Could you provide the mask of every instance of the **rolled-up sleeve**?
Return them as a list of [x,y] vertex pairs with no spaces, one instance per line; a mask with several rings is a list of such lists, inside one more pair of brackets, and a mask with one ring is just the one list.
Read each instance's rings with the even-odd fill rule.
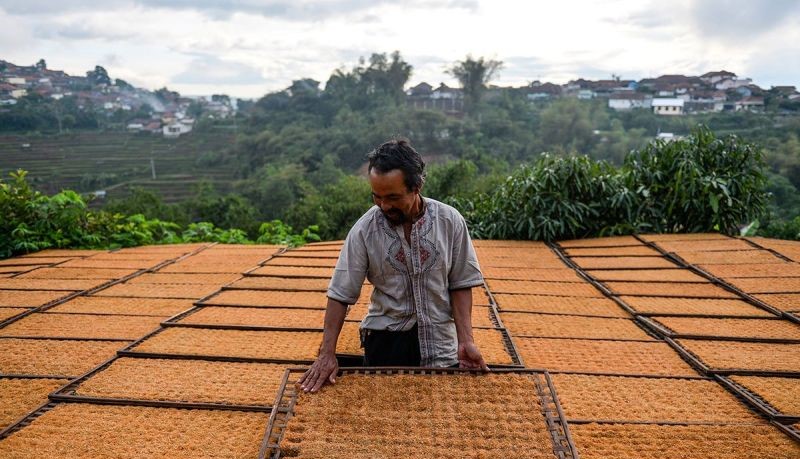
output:
[[330,298],[348,305],[356,303],[360,295],[362,286],[366,277],[369,268],[368,257],[365,241],[360,230],[360,226],[356,225],[350,231],[341,250],[333,275],[328,286],[327,295]]
[[474,248],[464,218],[459,215],[455,222],[452,245],[453,249],[452,263],[448,276],[448,289],[452,290],[479,286],[483,284],[483,278]]

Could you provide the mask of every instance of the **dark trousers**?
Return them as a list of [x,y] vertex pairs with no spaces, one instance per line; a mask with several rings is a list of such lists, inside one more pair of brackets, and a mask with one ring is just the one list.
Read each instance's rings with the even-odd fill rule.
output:
[[421,362],[417,324],[409,330],[396,332],[385,330],[363,330],[362,343],[365,349],[364,366],[402,366],[419,367]]

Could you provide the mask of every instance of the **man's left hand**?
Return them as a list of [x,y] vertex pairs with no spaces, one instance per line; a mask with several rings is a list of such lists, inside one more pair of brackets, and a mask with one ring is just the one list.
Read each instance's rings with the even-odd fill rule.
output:
[[490,371],[479,350],[474,342],[467,342],[465,343],[459,343],[458,348],[458,352],[459,368],[474,369],[480,369],[484,371]]

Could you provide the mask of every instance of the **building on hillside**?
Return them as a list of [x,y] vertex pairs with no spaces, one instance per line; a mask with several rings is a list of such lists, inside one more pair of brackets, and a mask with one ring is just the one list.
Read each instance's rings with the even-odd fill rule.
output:
[[765,106],[763,97],[758,97],[753,96],[749,97],[746,97],[734,103],[734,111],[741,111],[762,112]]
[[747,86],[752,84],[752,79],[748,78],[728,78],[717,82],[714,86],[716,89],[721,90],[735,89],[740,87]]
[[406,103],[417,109],[441,111],[451,115],[458,115],[462,113],[464,105],[463,96],[463,90],[456,88],[452,88],[443,83],[434,90],[431,85],[425,83],[421,83],[407,91]]
[[737,74],[723,70],[719,71],[708,72],[700,76],[701,79],[708,84],[713,85],[725,79],[731,79],[736,77]]
[[433,91],[433,87],[429,84],[425,82],[422,82],[406,91],[406,95],[410,97],[422,97],[427,98],[431,96]]
[[526,99],[530,101],[541,100],[545,100],[559,97],[562,93],[562,86],[547,82],[543,83],[537,80],[527,86],[520,88],[521,94],[525,95]]
[[652,105],[653,113],[660,115],[681,115],[683,112],[685,101],[679,98],[654,98],[652,101]]
[[169,124],[163,125],[163,134],[165,138],[177,138],[183,135],[187,134],[192,131],[194,122],[194,120],[189,118],[178,121],[175,121]]
[[608,107],[615,110],[628,110],[638,108],[650,108],[652,100],[652,98],[638,92],[627,91],[625,92],[619,92],[609,95],[608,102]]

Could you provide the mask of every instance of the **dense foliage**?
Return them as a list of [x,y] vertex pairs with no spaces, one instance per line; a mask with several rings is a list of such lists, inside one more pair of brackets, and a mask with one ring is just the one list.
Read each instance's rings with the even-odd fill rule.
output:
[[[157,193],[141,190],[105,206],[107,211],[125,215],[142,214],[146,219],[175,222],[182,227],[206,220],[217,227],[242,229],[251,240],[259,238],[259,223],[278,219],[298,229],[317,224],[322,239],[342,239],[353,222],[371,205],[368,186],[362,177],[366,153],[390,137],[407,136],[430,164],[425,195],[455,203],[470,216],[480,236],[514,235],[547,239],[559,235],[615,234],[632,231],[693,231],[716,228],[728,232],[757,215],[761,234],[790,234],[794,218],[800,215],[800,123],[800,107],[781,107],[766,93],[767,113],[726,112],[667,117],[642,109],[618,112],[608,108],[606,99],[581,100],[571,97],[529,100],[523,89],[496,89],[486,84],[503,63],[470,57],[446,70],[449,74],[478,85],[467,90],[471,97],[466,111],[452,116],[441,111],[416,108],[403,95],[414,69],[398,53],[373,55],[350,68],[335,69],[325,84],[305,77],[242,108],[232,126],[238,135],[228,151],[197,152],[197,164],[210,170],[226,168],[237,171],[235,180],[222,189],[203,184],[179,204],[166,204]],[[675,143],[653,143],[656,134],[666,132],[686,137],[700,124],[709,129]],[[119,175],[86,187],[108,186],[127,179]],[[512,214],[522,206],[531,221],[512,221]],[[770,195],[745,193],[765,186]]]
[[[23,170],[12,174],[10,181],[0,181],[0,258],[51,248],[81,248],[110,249],[141,245],[192,242],[212,242],[246,244],[253,243],[244,231],[237,229],[221,229],[208,222],[191,223],[184,228],[175,223],[146,218],[142,213],[128,216],[117,213],[90,211],[83,197],[68,189],[52,196],[46,196],[32,189]],[[320,240],[315,226],[308,227],[299,234],[295,234],[290,226],[276,220],[262,225],[259,229],[258,243],[301,245],[307,242]]]
[[472,200],[453,200],[454,205],[462,208],[475,236],[480,238],[549,240],[641,232],[700,232],[717,231],[738,235],[740,227],[765,215],[768,199],[762,150],[734,136],[716,138],[708,129],[699,129],[686,139],[672,142],[659,141],[629,155],[619,169],[604,161],[594,161],[585,156],[563,158],[545,154],[530,166],[521,167],[492,192],[483,194]]

